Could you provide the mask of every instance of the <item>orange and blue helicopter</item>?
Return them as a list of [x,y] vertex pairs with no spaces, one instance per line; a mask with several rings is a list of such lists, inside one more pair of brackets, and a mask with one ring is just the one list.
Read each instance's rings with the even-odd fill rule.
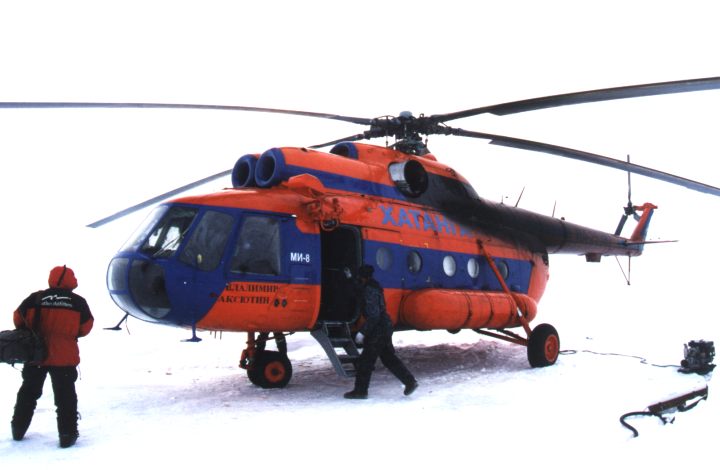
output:
[[[200,180],[89,224],[95,228],[139,209],[158,204],[138,230],[109,262],[106,285],[114,302],[128,315],[154,323],[191,328],[196,341],[196,330],[247,332],[248,338],[240,362],[252,383],[265,388],[285,387],[293,376],[285,336],[295,332],[310,332],[322,346],[339,375],[352,376],[360,346],[353,339],[360,320],[347,291],[348,278],[363,264],[372,265],[385,291],[387,309],[397,330],[470,330],[526,347],[529,364],[535,368],[555,364],[561,348],[557,330],[546,322],[531,328],[549,277],[549,254],[578,254],[595,263],[605,256],[641,256],[655,206],[649,202],[638,206],[629,201],[613,234],[481,198],[464,177],[435,158],[422,138],[435,134],[485,139],[494,144],[582,160],[720,196],[719,188],[657,170],[570,148],[516,138],[449,127],[446,122],[486,113],[504,115],[573,104],[720,88],[720,76],[596,90],[543,97],[450,113],[415,117],[409,112],[373,119],[301,111],[240,106],[146,103],[2,102],[0,108],[144,108],[209,109],[277,113],[343,121],[369,127],[366,131],[312,147],[282,147],[240,157],[232,169]],[[233,187],[209,194],[168,199],[194,187],[230,174]],[[630,237],[620,235],[630,215],[638,221]],[[393,145],[380,146],[358,142],[375,138],[394,139]],[[273,339],[276,349],[266,348]]]

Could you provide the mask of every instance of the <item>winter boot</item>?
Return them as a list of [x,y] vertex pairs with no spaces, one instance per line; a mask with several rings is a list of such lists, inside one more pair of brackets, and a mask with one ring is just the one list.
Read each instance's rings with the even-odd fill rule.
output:
[[27,425],[22,425],[18,424],[13,420],[11,423],[12,438],[16,441],[21,441],[24,437],[27,430],[29,426],[29,422]]
[[15,441],[21,441],[24,437],[28,429],[32,419],[32,414],[28,415],[30,416],[16,414],[13,418],[11,422],[11,426],[12,436]]
[[368,394],[367,392],[359,391],[354,389],[344,394],[344,398],[349,399],[366,399],[368,398]]
[[368,396],[368,391],[370,380],[370,374],[358,372],[355,379],[355,384],[354,389],[344,394],[344,398],[349,399],[366,399]]
[[411,382],[406,384],[405,387],[404,391],[404,395],[407,396],[411,395],[417,388],[418,386],[418,382],[414,380]]
[[80,434],[76,431],[73,433],[63,433],[59,435],[59,444],[61,448],[67,448],[73,446],[76,442]]
[[78,416],[77,411],[73,413],[63,413],[58,415],[57,424],[58,422],[59,444],[61,448],[65,448],[73,446],[76,442],[79,436],[78,427]]

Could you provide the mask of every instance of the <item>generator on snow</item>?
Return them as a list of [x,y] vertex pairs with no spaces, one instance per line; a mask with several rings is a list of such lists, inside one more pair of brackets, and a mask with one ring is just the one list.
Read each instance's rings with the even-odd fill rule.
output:
[[712,362],[715,354],[714,343],[711,341],[698,340],[700,341],[692,341],[684,345],[684,358],[681,362],[680,372],[687,373],[697,373],[701,375],[707,374],[713,370],[715,366]]

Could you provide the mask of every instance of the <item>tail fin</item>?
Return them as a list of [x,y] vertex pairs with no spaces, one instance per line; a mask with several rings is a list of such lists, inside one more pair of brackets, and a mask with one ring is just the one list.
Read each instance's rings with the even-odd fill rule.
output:
[[642,214],[629,240],[635,243],[640,243],[642,248],[642,243],[646,240],[649,224],[655,209],[658,207],[651,203],[645,203],[641,206],[635,206],[634,209],[641,212]]

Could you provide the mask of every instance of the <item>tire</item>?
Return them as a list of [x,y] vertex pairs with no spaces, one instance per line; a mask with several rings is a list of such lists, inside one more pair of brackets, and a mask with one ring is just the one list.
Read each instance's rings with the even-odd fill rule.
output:
[[531,333],[528,340],[527,350],[528,360],[532,367],[545,367],[555,364],[560,352],[560,343],[559,336],[555,328],[549,324],[539,324]]
[[259,386],[266,389],[277,388],[284,388],[289,382],[292,376],[292,367],[287,355],[281,353],[277,351],[264,351],[255,357],[255,362],[252,368],[247,371],[249,380],[255,385]]

